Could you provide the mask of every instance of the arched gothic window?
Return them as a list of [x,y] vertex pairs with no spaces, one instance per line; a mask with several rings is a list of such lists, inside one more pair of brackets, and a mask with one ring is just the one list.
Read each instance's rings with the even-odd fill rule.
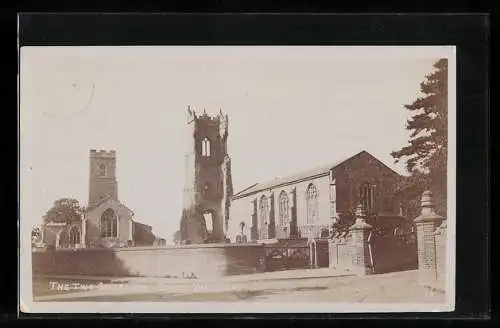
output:
[[99,169],[99,175],[102,176],[106,176],[107,174],[107,168],[105,164],[100,164]]
[[368,183],[364,183],[361,187],[360,194],[360,202],[363,207],[366,211],[371,211],[373,208],[373,185],[372,185]]
[[307,223],[313,223],[317,222],[318,218],[318,196],[316,187],[311,183],[307,188],[306,193],[307,215]]
[[61,248],[67,248],[69,245],[69,238],[68,231],[66,230],[62,230],[59,234],[58,247]]
[[282,191],[279,196],[279,220],[280,226],[285,226],[286,224],[289,219],[289,201],[287,193],[284,191]]
[[209,139],[205,137],[205,138],[202,139],[202,156],[205,157],[209,157],[211,154],[211,144]]
[[117,237],[117,218],[115,213],[112,209],[108,209],[102,214],[101,219],[101,237]]
[[203,212],[203,217],[205,221],[205,225],[208,233],[211,234],[213,231],[213,213],[210,211],[207,211]]
[[69,245],[73,247],[79,244],[80,244],[81,236],[80,230],[77,226],[73,226],[70,230],[69,237]]
[[260,200],[260,216],[261,228],[265,227],[266,223],[268,223],[269,203],[269,202],[266,196],[263,195]]

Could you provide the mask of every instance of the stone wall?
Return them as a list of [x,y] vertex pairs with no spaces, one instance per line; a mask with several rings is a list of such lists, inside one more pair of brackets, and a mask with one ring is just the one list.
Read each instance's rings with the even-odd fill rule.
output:
[[125,277],[130,276],[165,277],[178,277],[215,278],[224,276],[264,272],[263,260],[265,251],[262,245],[246,245],[211,244],[207,245],[189,245],[165,248],[151,247],[138,247],[119,249],[90,249],[43,251],[32,252],[33,274],[74,275],[107,276]]
[[352,244],[350,233],[345,236],[341,236],[333,238],[329,240],[329,267],[340,270],[351,270],[353,262],[353,255],[355,250]]

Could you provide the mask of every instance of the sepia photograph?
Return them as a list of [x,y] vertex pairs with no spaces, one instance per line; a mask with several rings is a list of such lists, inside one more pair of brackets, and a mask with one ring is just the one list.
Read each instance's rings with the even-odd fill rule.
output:
[[20,245],[19,300],[22,313],[264,313],[425,312],[453,312],[455,304],[455,162],[456,71],[455,46],[98,46],[22,47],[20,53],[19,123],[20,127]]

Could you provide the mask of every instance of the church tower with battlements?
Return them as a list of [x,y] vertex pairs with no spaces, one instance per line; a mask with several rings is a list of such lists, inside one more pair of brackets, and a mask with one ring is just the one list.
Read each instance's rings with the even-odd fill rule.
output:
[[228,124],[228,116],[219,111],[218,115],[212,116],[208,115],[205,110],[200,116],[188,106],[187,115],[187,150],[185,156],[185,183],[183,195],[183,208],[180,226],[181,242],[188,244],[216,243],[225,242],[228,225],[230,202],[233,191],[232,187],[230,158],[227,152]]
[[93,149],[90,152],[90,162],[89,169],[90,167],[89,182],[89,200],[88,205],[92,206],[96,204],[106,197],[109,197],[115,200],[118,200],[118,189],[116,175],[116,150],[109,150],[111,151],[102,150],[97,151]]

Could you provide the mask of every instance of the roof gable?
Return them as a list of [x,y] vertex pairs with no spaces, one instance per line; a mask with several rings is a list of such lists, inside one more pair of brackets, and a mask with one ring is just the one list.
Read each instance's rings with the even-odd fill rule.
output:
[[99,199],[98,201],[91,205],[87,206],[86,210],[87,212],[93,210],[93,209],[98,207],[102,204],[111,200],[112,199],[110,195],[109,194],[105,194],[103,198]]
[[340,163],[336,166],[340,166],[342,164],[346,164],[351,161],[360,157],[364,156],[378,163],[393,174],[398,177],[403,177],[403,176],[388,166],[383,162],[368,152],[367,151],[363,151],[345,160],[341,163]]
[[295,174],[289,175],[271,180],[261,183],[256,183],[233,195],[233,199],[237,199],[268,189],[291,184],[318,177],[329,175],[329,171],[349,161],[362,155],[366,155],[375,160],[399,176],[400,175],[368,152],[364,150],[356,154],[342,160],[334,162],[311,169],[299,172]]

